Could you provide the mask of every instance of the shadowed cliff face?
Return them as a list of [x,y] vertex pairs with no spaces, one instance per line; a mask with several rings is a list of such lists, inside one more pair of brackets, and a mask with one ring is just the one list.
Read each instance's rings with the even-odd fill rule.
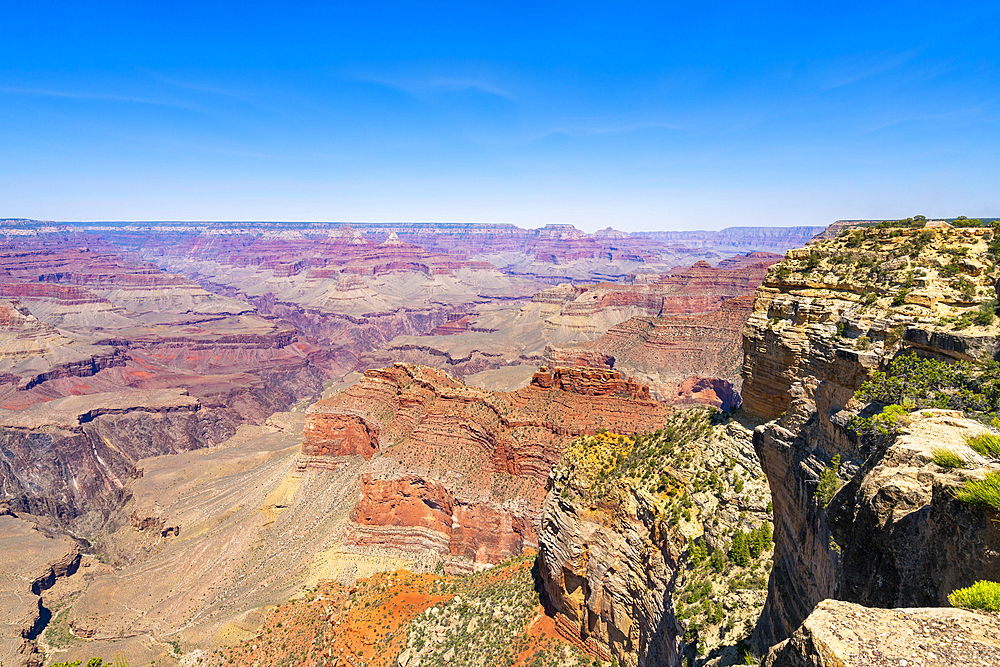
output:
[[[872,230],[851,233],[789,252],[786,261],[773,267],[755,296],[753,310],[744,331],[743,403],[746,412],[773,420],[755,429],[754,445],[770,484],[775,516],[775,552],[767,603],[755,633],[759,649],[789,636],[821,599],[832,597],[881,606],[942,604],[942,590],[956,580],[990,571],[918,556],[936,544],[963,543],[962,535],[985,520],[969,516],[949,522],[942,518],[961,509],[947,504],[947,489],[954,484],[900,454],[906,443],[876,447],[858,441],[846,428],[849,411],[861,407],[852,396],[874,370],[902,351],[955,360],[996,354],[996,325],[970,325],[981,301],[995,297],[993,267],[968,258],[986,257],[991,230],[938,228],[922,230]],[[840,479],[854,478],[826,508],[815,494],[821,474],[835,455],[841,455]],[[939,442],[962,444],[964,425],[939,433]],[[916,420],[910,437],[919,438],[920,420]],[[964,326],[955,327],[965,313],[970,313]],[[949,567],[962,574],[947,575]]]
[[260,423],[273,413],[322,387],[324,351],[300,341],[294,328],[258,314],[250,304],[211,293],[185,277],[161,271],[152,264],[126,259],[97,237],[55,237],[0,244],[0,294],[21,299],[0,301],[0,495],[18,510],[70,521],[92,507],[105,507],[121,500],[123,486],[138,458],[215,445],[233,434],[241,422]]

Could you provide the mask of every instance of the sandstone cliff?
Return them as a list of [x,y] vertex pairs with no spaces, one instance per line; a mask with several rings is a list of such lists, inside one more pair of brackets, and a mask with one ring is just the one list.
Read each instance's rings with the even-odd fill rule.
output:
[[597,340],[574,347],[547,347],[544,360],[550,365],[569,364],[611,368],[630,375],[649,385],[653,394],[658,400],[673,404],[706,404],[728,410],[739,405],[740,372],[743,360],[742,330],[751,312],[751,297],[736,297],[722,302],[717,311],[699,315],[663,317],[635,317],[613,327]]
[[823,600],[790,638],[772,648],[761,664],[765,667],[861,667],[871,665],[925,665],[929,667],[976,666],[1000,664],[1000,620],[994,615],[979,614],[959,609],[926,608],[878,609],[832,600]]
[[44,605],[40,596],[59,579],[74,574],[80,563],[80,549],[71,539],[50,533],[27,520],[18,517],[5,506],[0,506],[0,541],[5,557],[0,560],[0,659],[4,664],[18,667],[25,666],[37,667],[43,663],[44,655],[39,653],[35,640],[51,616],[51,611]]
[[680,665],[683,659],[737,659],[737,642],[749,632],[763,605],[769,547],[763,536],[744,560],[732,550],[746,532],[769,536],[767,484],[753,454],[748,428],[736,421],[711,419],[703,409],[680,412],[659,430],[646,436],[628,437],[607,434],[577,440],[565,452],[551,474],[540,533],[540,573],[559,625],[567,636],[581,641],[599,656],[626,665]]
[[[847,426],[849,415],[863,406],[852,397],[869,375],[898,353],[913,353],[950,360],[989,358],[997,353],[996,327],[985,303],[996,296],[989,229],[953,229],[941,224],[922,229],[873,229],[851,231],[788,253],[786,261],[773,267],[755,297],[753,310],[744,332],[744,410],[772,421],[754,430],[754,445],[770,484],[774,504],[775,550],[767,603],[755,633],[759,650],[789,636],[821,600],[833,597],[880,606],[942,605],[948,588],[975,577],[996,579],[996,565],[990,556],[973,563],[957,553],[967,547],[978,553],[996,537],[988,525],[989,509],[958,506],[950,494],[961,475],[946,473],[929,463],[928,446],[961,446],[965,434],[982,427],[953,416],[916,417],[895,445],[861,440]],[[816,492],[823,471],[832,469],[843,481],[852,480],[826,507]],[[841,456],[839,469],[830,467],[835,456]]]

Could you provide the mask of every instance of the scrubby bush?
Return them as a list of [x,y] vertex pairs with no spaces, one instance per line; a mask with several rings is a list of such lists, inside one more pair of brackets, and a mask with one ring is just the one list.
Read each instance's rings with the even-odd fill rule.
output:
[[967,438],[966,443],[968,446],[981,455],[993,458],[1000,458],[1000,437],[991,433],[985,433],[980,435]]
[[969,587],[955,590],[948,597],[950,604],[955,607],[996,612],[1000,611],[1000,583],[982,580]]
[[970,219],[965,216],[960,216],[951,222],[953,227],[965,228],[970,227],[982,227],[982,220],[977,218]]
[[748,541],[748,535],[741,530],[737,530],[732,539],[730,550],[730,557],[734,564],[741,567],[745,567],[749,565],[751,556]]
[[965,468],[966,464],[964,460],[952,451],[940,448],[932,449],[932,462],[941,467],[950,469],[961,468]]
[[830,502],[842,485],[839,478],[838,474],[841,458],[839,454],[833,457],[830,464],[820,474],[819,484],[817,488],[816,496],[820,505],[825,508]]
[[960,501],[975,505],[988,506],[1000,510],[1000,473],[994,472],[988,472],[982,480],[968,479],[955,493],[955,497]]
[[960,410],[980,418],[996,417],[1000,406],[1000,364],[993,360],[982,362],[961,361],[949,363],[908,354],[893,359],[887,372],[877,371],[855,394],[855,398],[886,406],[881,413],[865,418],[857,416],[851,418],[850,427],[857,433],[891,434],[896,431],[903,415],[915,409],[946,408]]
[[990,326],[993,322],[997,311],[998,301],[994,299],[981,303],[975,317],[975,324],[982,326]]

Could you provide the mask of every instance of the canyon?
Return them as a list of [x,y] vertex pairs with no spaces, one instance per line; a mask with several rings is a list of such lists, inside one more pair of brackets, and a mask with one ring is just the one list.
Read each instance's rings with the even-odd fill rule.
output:
[[[9,221],[0,257],[0,436],[3,551],[34,555],[2,572],[0,596],[12,602],[0,646],[4,663],[32,665],[121,653],[133,664],[217,664],[246,659],[258,664],[426,664],[621,665],[742,664],[749,651],[769,665],[863,664],[877,647],[890,657],[936,664],[999,660],[994,615],[949,608],[948,593],[978,580],[1000,580],[996,509],[959,501],[957,491],[998,466],[963,443],[992,429],[953,406],[920,406],[885,434],[860,434],[855,420],[879,413],[856,393],[900,355],[954,362],[997,358],[995,245],[992,229],[843,224],[806,245],[817,230],[730,229],[711,233],[585,234],[567,225],[522,231],[512,226],[409,224],[44,225]],[[943,468],[936,453],[944,442],[966,467]],[[967,654],[947,651],[949,632],[968,638]],[[935,644],[907,645],[908,629]]]

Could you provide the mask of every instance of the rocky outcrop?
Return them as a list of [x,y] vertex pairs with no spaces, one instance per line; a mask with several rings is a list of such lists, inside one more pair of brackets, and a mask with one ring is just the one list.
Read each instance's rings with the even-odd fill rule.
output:
[[135,461],[143,457],[184,451],[219,443],[234,432],[241,418],[230,410],[203,409],[196,399],[178,391],[126,392],[68,397],[22,411],[0,410],[0,488],[3,497],[14,511],[49,516],[66,523],[96,505],[118,503]]
[[615,372],[568,368],[538,371],[529,386],[515,392],[491,392],[467,386],[439,370],[399,363],[389,368],[367,371],[363,379],[339,395],[319,402],[308,410],[301,469],[338,469],[358,454],[370,457],[349,539],[360,546],[397,548],[411,551],[428,548],[445,555],[450,570],[496,563],[533,544],[548,472],[564,447],[573,437],[607,428],[652,430],[670,415],[671,410],[648,400],[648,390]]
[[[848,415],[859,407],[852,396],[874,370],[902,351],[953,360],[997,353],[996,324],[976,325],[973,318],[981,301],[996,295],[991,271],[963,269],[956,256],[985,257],[991,230],[938,227],[930,229],[873,229],[854,231],[788,253],[786,261],[772,268],[754,299],[753,311],[744,330],[743,407],[749,413],[773,420],[755,429],[754,445],[771,487],[775,521],[774,563],[767,602],[754,636],[760,649],[790,636],[821,600],[831,597],[887,606],[943,603],[943,589],[995,567],[989,559],[978,565],[944,562],[926,555],[942,544],[965,544],[967,533],[984,520],[949,504],[947,489],[956,483],[922,468],[928,459],[911,453],[906,438],[888,449],[860,441],[846,427]],[[853,479],[826,508],[815,495],[821,474],[839,454],[841,479]],[[961,443],[964,426],[953,426],[946,436],[927,437],[927,442]],[[909,428],[916,439],[932,423],[918,417]],[[965,316],[966,325],[951,325]]]
[[[697,655],[732,660],[737,657],[736,638],[743,637],[756,620],[764,601],[763,552],[759,562],[724,566],[734,531],[756,529],[767,523],[767,482],[754,458],[748,429],[736,420],[712,425],[703,410],[679,411],[663,428],[636,441],[615,435],[579,439],[569,447],[551,473],[539,535],[541,576],[558,623],[567,636],[584,643],[596,654],[624,665],[676,665]],[[717,549],[718,567],[705,568],[704,557]]]
[[618,396],[648,402],[650,398],[649,388],[624,377],[618,371],[596,369],[583,367],[557,367],[550,370],[544,366],[533,376],[530,385],[543,389],[557,389],[561,391],[587,396]]
[[588,503],[554,494],[547,499],[542,526],[541,574],[548,598],[559,614],[558,620],[572,637],[580,637],[592,651],[606,660],[615,658],[625,665],[681,665],[683,632],[674,615],[670,595],[677,566],[666,528],[657,521],[658,507],[650,498],[623,485],[616,485],[606,501],[606,508],[602,513]]
[[357,415],[341,414],[328,414],[318,413],[310,419],[303,437],[302,453],[306,456],[339,456],[360,455],[370,460],[377,450],[379,441],[378,429]]
[[398,548],[436,552],[447,559],[449,570],[463,571],[496,563],[519,553],[526,547],[538,547],[534,528],[525,517],[488,503],[458,501],[445,485],[413,476],[392,480],[376,480],[367,474],[361,477],[361,499],[352,512],[353,525],[348,540],[354,544],[365,546],[376,546],[389,543]]
[[821,601],[798,630],[788,639],[772,648],[762,661],[762,667],[859,667],[873,665],[925,665],[929,667],[976,666],[1000,664],[1000,619],[994,614],[984,614],[949,608],[912,608],[880,609],[832,600]]
[[[948,606],[948,593],[981,580],[1000,581],[1000,512],[987,506],[972,505],[957,500],[955,492],[965,480],[981,477],[983,470],[1000,468],[964,445],[966,438],[987,431],[980,423],[962,417],[958,411],[927,410],[917,413],[891,446],[867,460],[862,468],[840,492],[828,508],[827,518],[832,534],[840,550],[836,597],[874,608]],[[933,462],[935,451],[945,447],[965,460],[970,469],[943,469]]]
[[36,667],[43,664],[44,656],[40,654],[34,641],[53,613],[43,605],[41,593],[52,587],[58,579],[72,575],[79,566],[81,558],[79,547],[70,539],[55,535],[36,525],[20,518],[10,511],[0,515],[0,597],[0,659],[4,664],[19,667]]
[[546,347],[545,358],[548,363],[572,363],[610,368],[635,377],[641,382],[649,385],[653,396],[659,400],[674,404],[704,403],[725,409],[739,406],[740,371],[743,360],[741,341],[743,329],[751,313],[752,301],[749,296],[724,300],[716,311],[701,315],[665,317],[634,317],[609,329],[607,333],[593,341],[572,347]]

